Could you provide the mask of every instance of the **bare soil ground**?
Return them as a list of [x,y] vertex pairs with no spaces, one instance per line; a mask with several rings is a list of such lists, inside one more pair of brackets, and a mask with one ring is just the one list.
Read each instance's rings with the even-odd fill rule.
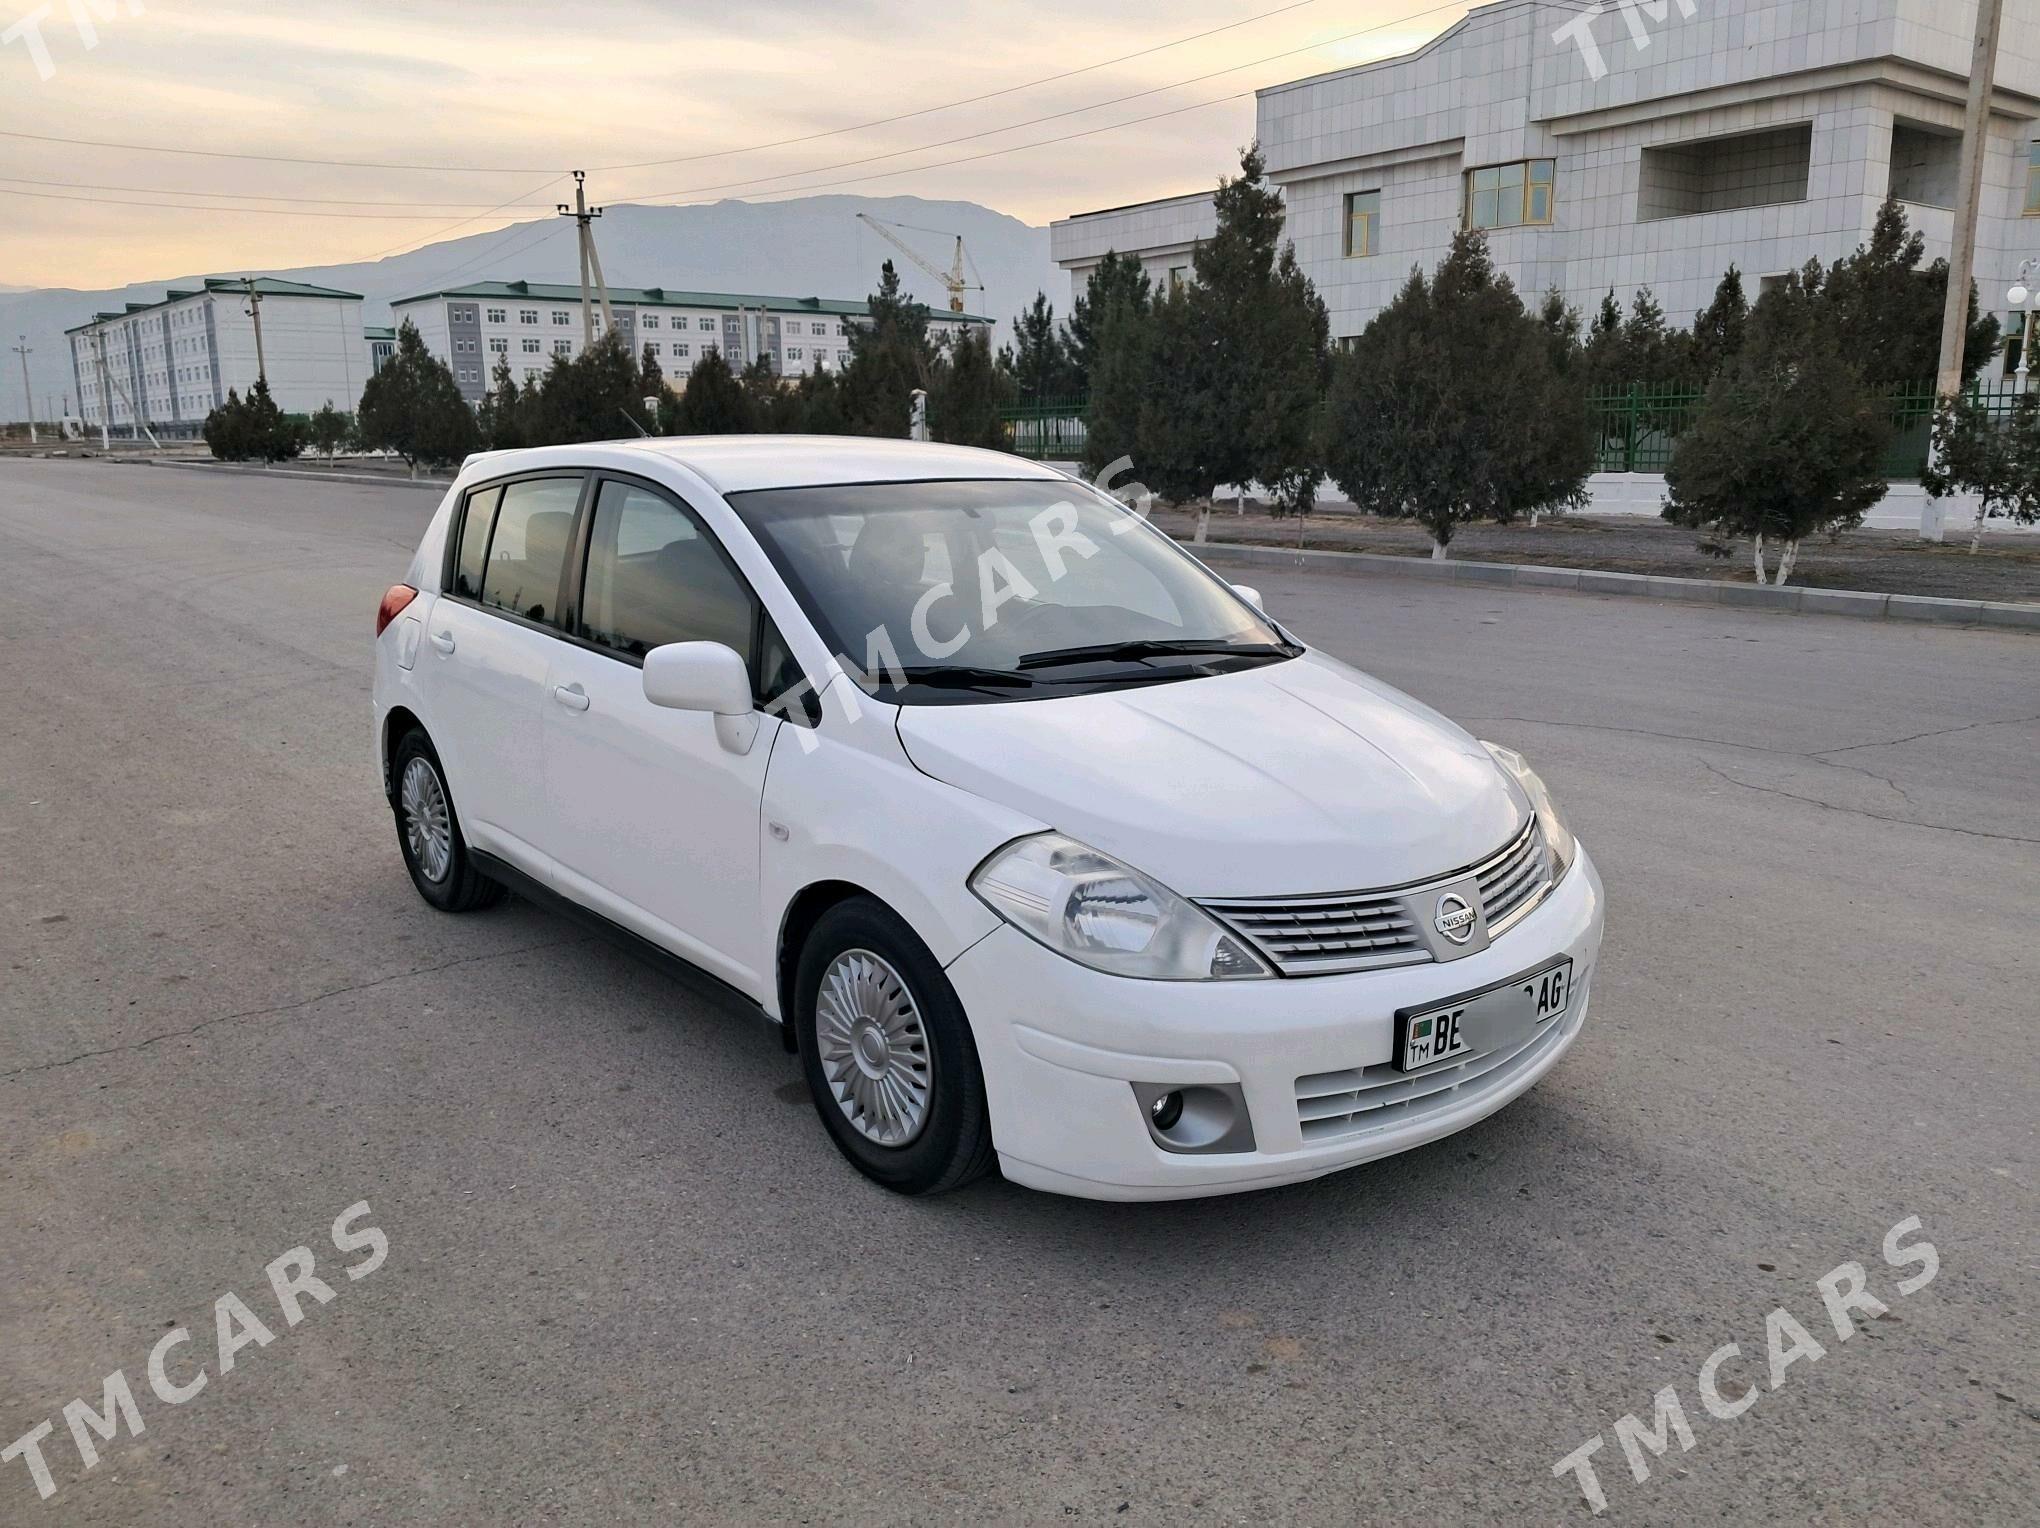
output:
[[[1987,533],[1977,554],[1968,554],[1966,534],[1939,545],[1919,541],[1911,532],[1858,529],[1833,539],[1819,537],[1802,545],[1790,582],[1810,587],[2019,602],[2040,602],[2040,536]],[[1533,526],[1480,524],[1463,528],[1451,544],[1450,555],[1459,560],[1536,564],[1747,583],[1755,581],[1748,542],[1737,542],[1726,559],[1701,550],[1706,535],[1645,517],[1568,515]],[[1414,524],[1354,513],[1321,511],[1306,518],[1300,529],[1303,548],[1428,557],[1430,535]],[[1222,501],[1210,517],[1210,541],[1298,546],[1299,522],[1262,513],[1251,498],[1244,516]],[[1197,515],[1193,508],[1156,508],[1157,525],[1187,543],[1195,534]]]

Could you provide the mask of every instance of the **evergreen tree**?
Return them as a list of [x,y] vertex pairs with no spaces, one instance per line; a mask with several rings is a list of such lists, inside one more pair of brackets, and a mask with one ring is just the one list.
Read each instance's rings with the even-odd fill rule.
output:
[[699,435],[747,433],[754,429],[750,399],[718,349],[710,349],[694,364],[682,393],[667,406],[662,404],[660,434]]
[[[1828,321],[1838,332],[1849,360],[1872,388],[1931,381],[1938,373],[1941,330],[1949,270],[1944,259],[1923,268],[1924,238],[1909,228],[1904,208],[1894,199],[1887,199],[1880,209],[1869,241],[1831,266],[1821,290]],[[1972,281],[1963,362],[1963,383],[1971,382],[1998,350],[1999,326],[1995,315],[1981,315]]]
[[935,357],[928,333],[928,309],[905,295],[891,260],[882,265],[880,288],[868,300],[869,318],[849,325],[849,359],[841,380],[844,410],[852,434],[901,438],[908,433],[911,392],[928,387]]
[[202,427],[202,436],[215,458],[224,461],[246,460],[251,455],[248,442],[247,411],[236,390],[230,387],[223,403],[210,411]]
[[849,434],[839,377],[817,357],[811,370],[801,378],[795,390],[797,406],[797,429],[804,433],[820,435]]
[[1749,312],[1741,275],[1736,266],[1731,265],[1723,276],[1708,307],[1695,316],[1687,357],[1687,378],[1703,388],[1743,349]]
[[306,427],[305,437],[308,444],[325,456],[330,465],[335,454],[351,437],[353,425],[351,416],[336,409],[329,398],[321,407],[311,415]]
[[744,368],[739,377],[739,382],[747,398],[752,430],[762,433],[784,433],[797,427],[798,399],[792,390],[785,385],[768,355],[760,354]]
[[524,427],[528,404],[512,373],[507,355],[499,355],[492,372],[490,389],[477,410],[477,425],[484,445],[490,449],[511,449],[531,444]]
[[1773,303],[1784,285],[1760,302],[1743,351],[1711,384],[1700,413],[1676,444],[1666,476],[1670,495],[1662,514],[1670,521],[1751,539],[1757,582],[1766,581],[1766,541],[1782,546],[1773,582],[1784,585],[1807,536],[1854,527],[1887,490],[1880,460],[1889,435],[1888,418],[1841,347],[1840,337],[1819,318],[1819,298],[1806,292],[1806,273],[1794,273],[1790,298]]
[[1084,291],[1074,296],[1062,339],[1072,393],[1083,396],[1091,391],[1093,371],[1098,362],[1104,315],[1122,305],[1144,317],[1151,302],[1151,281],[1138,257],[1108,251],[1089,275]]
[[1086,316],[1087,331],[1085,364],[1089,402],[1082,467],[1094,482],[1103,479],[1116,461],[1137,457],[1140,414],[1148,398],[1155,326],[1153,311],[1155,304],[1143,275],[1137,288],[1096,288]]
[[966,326],[951,342],[939,362],[929,400],[930,431],[935,439],[948,443],[1004,450],[1007,444],[1004,423],[1001,418],[1002,379],[993,361],[988,331],[980,326]]
[[[1460,232],[1431,281],[1415,269],[1401,292],[1367,327],[1353,351],[1336,356],[1327,408],[1327,442],[1331,475],[1359,507],[1374,513],[1419,520],[1434,536],[1434,557],[1442,558],[1458,526],[1474,519],[1511,520],[1519,514],[1578,499],[1592,466],[1593,449],[1577,369],[1561,369],[1554,355],[1553,324],[1527,314],[1508,279],[1495,273],[1482,233]],[[1562,303],[1556,327],[1565,329]]]
[[245,442],[248,455],[266,462],[275,462],[294,458],[301,453],[304,441],[304,427],[300,420],[284,415],[274,401],[265,379],[259,377],[244,401],[245,417]]
[[1979,498],[1968,551],[1977,552],[1987,519],[2004,517],[2025,525],[2040,522],[2040,393],[2019,394],[2009,419],[1994,419],[1975,396],[1967,394],[1940,402],[1934,425],[1935,461],[1921,477],[1924,488],[1938,498],[1965,491]]
[[1139,464],[1153,489],[1171,499],[1208,498],[1220,483],[1243,487],[1256,479],[1300,506],[1302,484],[1314,482],[1320,443],[1315,411],[1325,373],[1328,326],[1322,303],[1288,249],[1278,250],[1284,218],[1281,196],[1265,179],[1265,161],[1256,144],[1243,152],[1240,175],[1223,179],[1215,196],[1217,230],[1193,254],[1194,280],[1152,305],[1152,364],[1137,431]]
[[1054,319],[1054,309],[1039,291],[1031,306],[1014,318],[1015,345],[1009,366],[1022,398],[1033,402],[1065,397],[1072,389],[1070,369]]
[[388,451],[404,458],[414,477],[419,465],[454,465],[479,446],[474,413],[462,398],[450,368],[428,353],[414,325],[407,319],[399,329],[395,355],[368,380],[356,412],[357,432],[365,448]]
[[643,347],[640,360],[640,397],[662,398],[666,391],[663,369],[652,343],[648,341]]

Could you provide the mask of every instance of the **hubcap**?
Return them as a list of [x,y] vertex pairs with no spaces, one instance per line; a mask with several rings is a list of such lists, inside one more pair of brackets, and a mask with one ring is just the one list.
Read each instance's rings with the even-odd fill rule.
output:
[[881,1146],[902,1147],[914,1140],[925,1126],[932,1089],[933,1061],[915,1000],[896,970],[879,955],[857,948],[837,955],[823,974],[817,999],[816,1026],[819,1058],[833,1098],[846,1120],[866,1138]]
[[451,865],[452,838],[450,813],[445,792],[437,774],[426,758],[414,756],[407,763],[402,777],[400,797],[404,819],[405,840],[413,858],[426,879],[435,885],[445,880]]

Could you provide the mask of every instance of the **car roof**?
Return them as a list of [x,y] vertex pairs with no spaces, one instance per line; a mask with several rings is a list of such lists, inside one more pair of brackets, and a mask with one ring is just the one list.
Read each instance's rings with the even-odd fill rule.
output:
[[490,474],[571,465],[629,469],[633,460],[653,455],[683,464],[723,494],[766,489],[872,482],[956,479],[1067,479],[1053,468],[999,451],[924,442],[858,437],[797,435],[719,435],[686,437],[657,437],[583,445],[485,453],[468,459],[463,475],[485,465]]

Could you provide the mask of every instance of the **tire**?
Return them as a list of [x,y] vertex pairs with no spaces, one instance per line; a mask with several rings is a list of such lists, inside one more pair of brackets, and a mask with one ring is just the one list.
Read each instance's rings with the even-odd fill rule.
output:
[[[993,1143],[982,1073],[966,1015],[938,963],[904,921],[875,899],[859,896],[833,906],[818,921],[800,954],[793,991],[801,1061],[817,1111],[839,1149],[860,1172],[885,1187],[906,1195],[934,1194],[960,1187],[987,1173],[993,1165]],[[913,1108],[916,1077],[926,1079],[918,1111]],[[882,1045],[867,1034],[875,1028],[890,1036]]]
[[[473,867],[439,760],[426,734],[414,728],[400,740],[392,757],[393,805],[401,853],[417,891],[429,904],[445,912],[460,913],[492,907],[504,898],[507,888]],[[432,824],[443,816],[441,841],[434,846]],[[421,819],[420,833],[412,832],[413,810]]]

